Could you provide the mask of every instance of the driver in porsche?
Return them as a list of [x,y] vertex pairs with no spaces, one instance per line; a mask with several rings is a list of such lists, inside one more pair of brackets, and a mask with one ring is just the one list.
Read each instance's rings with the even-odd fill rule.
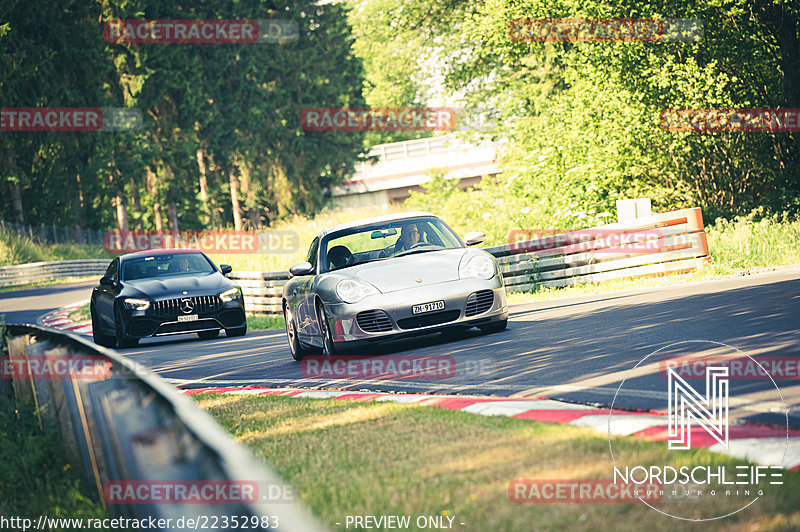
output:
[[395,246],[395,253],[397,253],[411,249],[415,245],[420,242],[420,232],[416,224],[410,224],[402,227],[401,235]]

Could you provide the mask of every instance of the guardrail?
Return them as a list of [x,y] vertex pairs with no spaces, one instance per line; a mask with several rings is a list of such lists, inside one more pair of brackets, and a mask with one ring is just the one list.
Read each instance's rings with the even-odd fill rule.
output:
[[283,287],[289,278],[289,271],[273,272],[239,271],[235,271],[226,276],[241,287],[245,302],[245,307],[248,312],[282,314],[281,299]]
[[[691,208],[644,217],[627,222],[610,224],[586,230],[549,235],[545,238],[516,242],[505,245],[483,248],[498,258],[508,292],[523,292],[539,287],[561,287],[574,284],[653,275],[689,272],[700,267],[708,261],[708,247],[700,208]],[[255,272],[239,271],[228,276],[242,287],[247,311],[277,314],[282,313],[281,302],[282,288],[289,276],[287,272]],[[647,250],[631,252],[615,252],[612,244],[618,245],[624,236],[632,244],[650,239],[649,244],[640,246]],[[603,233],[592,240],[591,231]],[[564,245],[563,242],[578,242],[572,245]],[[533,252],[519,252],[534,248]]]
[[[6,332],[8,352],[0,354],[4,377],[0,382],[0,393],[33,402],[40,412],[42,428],[60,433],[63,449],[72,464],[79,464],[94,498],[102,502],[112,517],[171,519],[161,530],[185,530],[188,518],[215,530],[225,518],[248,522],[246,528],[254,530],[323,530],[312,516],[294,499],[293,492],[276,474],[230,437],[209,414],[153,373],[111,350],[100,347],[79,336],[28,325],[9,325]],[[146,486],[147,500],[141,501],[141,486]],[[114,489],[120,487],[117,494],[125,498],[114,498]],[[28,375],[23,374],[22,367],[28,368]],[[160,487],[159,496],[152,490]],[[51,370],[43,373],[46,364]]]
[[73,277],[102,276],[110,263],[111,259],[91,259],[89,260],[71,260],[33,263],[13,266],[0,267],[0,287],[15,286],[39,282],[57,280]]
[[[543,238],[517,242],[485,249],[498,258],[508,291],[525,292],[537,287],[562,287],[575,284],[651,275],[683,273],[697,269],[708,261],[708,246],[700,208],[691,208],[643,217],[626,222],[610,224],[590,229],[547,236]],[[519,253],[529,249],[536,251]]]

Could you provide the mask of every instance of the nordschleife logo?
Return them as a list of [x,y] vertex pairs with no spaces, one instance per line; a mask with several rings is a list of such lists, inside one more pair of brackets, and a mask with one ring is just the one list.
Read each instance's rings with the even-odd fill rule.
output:
[[668,382],[668,431],[669,437],[668,448],[672,450],[691,450],[691,428],[693,420],[697,423],[717,441],[727,449],[729,432],[729,383],[727,367],[706,367],[706,385],[705,398],[700,394],[671,368],[667,370]]
[[[639,502],[664,515],[686,521],[708,521],[729,517],[754,504],[763,496],[783,489],[785,469],[794,463],[788,452],[789,423],[788,412],[783,396],[769,370],[769,357],[752,357],[733,347],[714,341],[694,340],[677,342],[658,349],[637,362],[622,378],[609,409],[607,431],[613,482],[620,489],[632,489],[658,485],[657,492],[650,498],[637,497]],[[749,378],[745,375],[734,377],[737,367],[751,365],[760,369]]]

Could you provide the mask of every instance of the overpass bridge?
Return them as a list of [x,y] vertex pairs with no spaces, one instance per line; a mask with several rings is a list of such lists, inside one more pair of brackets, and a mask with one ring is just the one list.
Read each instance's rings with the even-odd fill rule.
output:
[[403,202],[412,190],[421,190],[421,185],[430,181],[432,171],[442,171],[446,178],[456,180],[463,189],[476,185],[484,175],[495,175],[501,172],[497,161],[500,143],[471,144],[461,140],[455,135],[440,136],[379,145],[374,146],[369,152],[369,156],[378,158],[376,163],[358,163],[351,178],[342,185],[330,189],[335,205],[342,207],[385,206]]

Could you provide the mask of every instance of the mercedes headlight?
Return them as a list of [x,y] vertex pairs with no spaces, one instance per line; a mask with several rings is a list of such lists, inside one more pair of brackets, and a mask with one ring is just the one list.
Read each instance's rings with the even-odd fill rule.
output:
[[126,298],[123,302],[126,308],[130,310],[134,310],[143,311],[148,309],[151,305],[150,301],[141,299],[130,298]]
[[238,298],[240,293],[238,288],[234,287],[218,295],[223,302],[229,302],[234,300]]
[[491,279],[496,273],[495,263],[490,258],[483,255],[474,255],[468,259],[464,265],[460,266],[459,271],[459,275],[460,279],[469,278]]
[[367,283],[346,279],[339,281],[336,287],[336,294],[341,300],[347,303],[355,303],[370,295],[379,294],[380,292],[373,286]]

